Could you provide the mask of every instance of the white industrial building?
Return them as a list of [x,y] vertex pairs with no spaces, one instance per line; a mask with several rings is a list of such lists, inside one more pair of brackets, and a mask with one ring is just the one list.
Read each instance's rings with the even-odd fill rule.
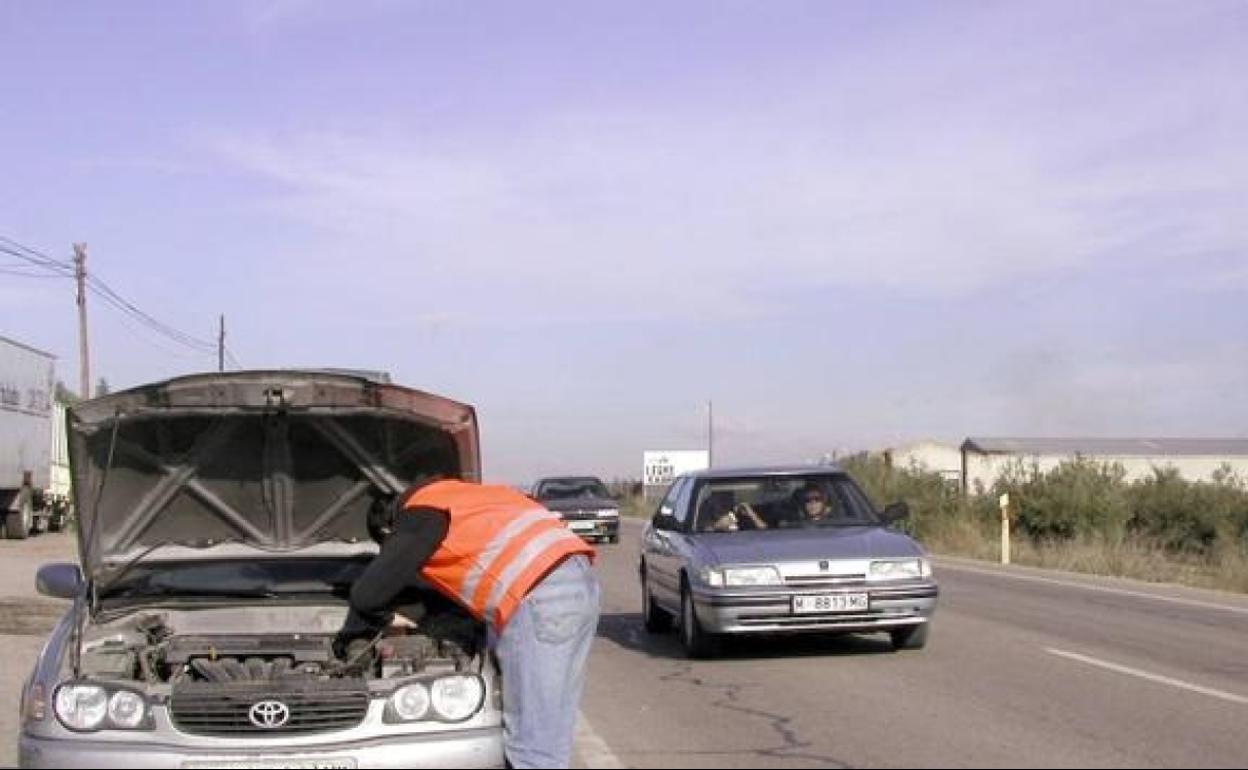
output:
[[934,441],[922,441],[888,449],[882,452],[885,462],[891,467],[902,469],[917,469],[938,474],[951,483],[960,483],[962,476],[962,454],[959,447]]
[[1035,465],[1044,473],[1078,456],[1101,462],[1119,464],[1125,469],[1127,481],[1148,477],[1156,469],[1173,468],[1190,481],[1209,480],[1218,469],[1228,467],[1243,478],[1248,478],[1248,439],[1137,438],[1133,439],[1066,438],[982,438],[970,437],[960,447],[960,467],[963,491],[988,490],[1007,467],[1020,461],[1029,467]]

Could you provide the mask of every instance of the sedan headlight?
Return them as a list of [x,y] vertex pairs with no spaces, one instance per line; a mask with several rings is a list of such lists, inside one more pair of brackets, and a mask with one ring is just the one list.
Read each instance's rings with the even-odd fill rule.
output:
[[134,692],[126,690],[118,690],[110,698],[108,704],[108,716],[113,726],[123,729],[132,729],[140,726],[143,722],[146,710],[146,703],[141,696]]
[[872,580],[893,580],[916,579],[931,577],[930,563],[924,558],[913,558],[911,559],[879,560],[871,562],[868,578]]
[[754,567],[703,568],[700,573],[703,582],[712,587],[743,587],[781,585],[783,581],[776,567],[764,566]]
[[53,704],[54,711],[57,717],[67,728],[77,731],[91,731],[103,729],[115,729],[130,730],[151,728],[148,705],[143,695],[128,689],[82,683],[67,683],[57,689]]
[[430,688],[433,710],[445,721],[461,721],[471,716],[479,710],[484,699],[484,685],[480,677],[469,675],[448,675],[433,681]]
[[430,697],[426,685],[418,682],[401,687],[391,696],[390,704],[395,715],[402,721],[414,721],[422,719],[426,716],[430,703]]
[[104,723],[108,713],[109,694],[102,686],[70,684],[59,687],[55,700],[55,711],[59,720],[71,730],[86,731],[99,729]]

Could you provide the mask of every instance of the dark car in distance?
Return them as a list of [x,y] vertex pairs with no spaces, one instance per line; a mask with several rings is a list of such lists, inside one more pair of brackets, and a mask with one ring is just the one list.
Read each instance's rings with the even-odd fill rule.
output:
[[530,495],[548,509],[561,517],[572,531],[589,540],[617,543],[619,538],[619,504],[600,479],[592,476],[563,476],[542,478],[535,483]]

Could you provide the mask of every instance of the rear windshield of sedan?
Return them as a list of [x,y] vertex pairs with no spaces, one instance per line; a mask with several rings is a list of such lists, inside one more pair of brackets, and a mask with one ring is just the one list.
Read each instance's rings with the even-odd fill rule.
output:
[[[776,530],[784,529],[879,525],[880,521],[872,505],[854,483],[846,475],[825,475],[751,477],[704,480],[698,487],[694,501],[694,530],[700,532],[727,532],[759,529]],[[753,511],[764,526],[758,527],[747,511]]]

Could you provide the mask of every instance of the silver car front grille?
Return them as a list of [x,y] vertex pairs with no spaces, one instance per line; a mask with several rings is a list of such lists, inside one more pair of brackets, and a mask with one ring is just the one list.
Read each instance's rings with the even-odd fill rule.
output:
[[784,579],[785,584],[789,586],[796,586],[804,588],[839,588],[861,586],[867,586],[866,574],[833,575],[819,574],[811,575],[787,575]]
[[[178,729],[190,734],[220,736],[251,736],[305,734],[353,728],[362,722],[368,710],[369,694],[363,681],[336,681],[231,683],[197,682],[182,683],[174,687],[170,703],[171,718]],[[285,720],[255,718],[284,708]]]

